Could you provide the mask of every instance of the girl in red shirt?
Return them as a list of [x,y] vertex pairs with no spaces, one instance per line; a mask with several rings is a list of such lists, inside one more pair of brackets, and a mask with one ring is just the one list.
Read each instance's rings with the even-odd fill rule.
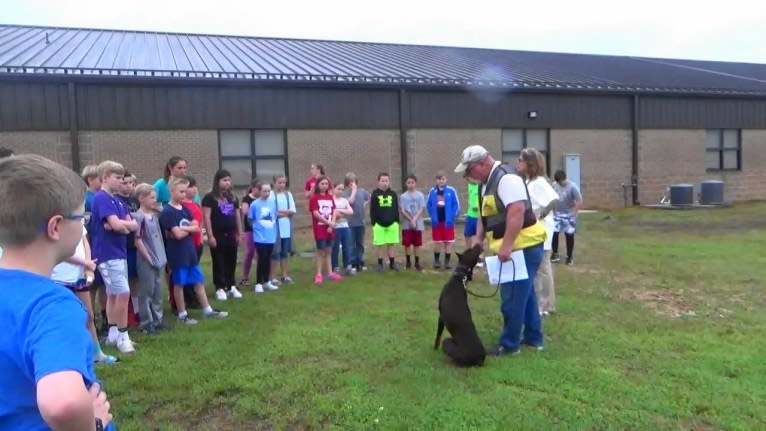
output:
[[315,284],[321,284],[324,280],[322,268],[326,266],[329,279],[333,281],[341,280],[343,278],[338,274],[333,272],[331,266],[331,250],[334,237],[334,229],[335,225],[333,215],[335,208],[334,199],[330,191],[330,183],[328,178],[323,176],[318,176],[309,201],[309,210],[312,215],[312,224],[316,247],[315,261],[316,265],[316,274],[314,280]]

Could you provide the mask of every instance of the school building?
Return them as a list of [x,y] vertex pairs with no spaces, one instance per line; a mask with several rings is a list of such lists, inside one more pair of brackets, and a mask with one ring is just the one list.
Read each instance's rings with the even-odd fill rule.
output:
[[335,182],[347,171],[357,172],[365,188],[373,189],[378,171],[390,171],[394,188],[399,189],[407,172],[418,175],[423,189],[431,185],[436,170],[447,169],[452,184],[463,190],[462,179],[451,172],[465,146],[479,143],[503,160],[514,161],[522,148],[532,146],[546,153],[549,171],[564,168],[579,183],[588,209],[656,203],[668,185],[713,179],[724,180],[726,200],[764,199],[766,188],[766,64],[757,64],[367,43],[4,25],[0,25],[0,145],[22,152],[37,152],[76,169],[108,158],[122,162],[143,181],[156,180],[169,156],[182,155],[205,192],[219,166],[230,169],[238,186],[247,184],[253,176],[267,178],[286,171],[294,189],[302,189],[311,162],[321,162]]

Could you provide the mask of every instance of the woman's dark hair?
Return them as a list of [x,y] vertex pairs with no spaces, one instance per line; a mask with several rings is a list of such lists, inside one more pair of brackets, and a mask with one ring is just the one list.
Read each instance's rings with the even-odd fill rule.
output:
[[566,173],[562,170],[557,170],[554,175],[554,180],[557,182],[559,182],[566,179],[567,178]]
[[222,196],[230,200],[233,200],[233,195],[231,189],[223,191],[220,188],[219,181],[223,178],[228,177],[232,177],[229,171],[224,169],[220,169],[214,174],[213,184],[211,192],[216,198]]
[[163,177],[166,182],[168,181],[171,175],[171,169],[180,162],[185,160],[185,159],[179,156],[172,156],[168,161],[165,166],[164,170]]
[[318,194],[320,193],[319,188],[319,184],[323,181],[327,180],[329,185],[329,178],[323,175],[320,175],[320,176],[316,178],[316,181],[313,190],[313,194]]

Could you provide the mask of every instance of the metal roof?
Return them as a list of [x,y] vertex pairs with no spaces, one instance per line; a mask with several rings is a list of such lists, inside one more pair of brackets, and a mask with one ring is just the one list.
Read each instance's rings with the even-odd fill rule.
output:
[[661,92],[697,94],[766,95],[766,64],[756,64],[502,50],[390,44],[151,32],[6,25],[0,25],[0,76],[15,74],[133,78],[206,79],[331,82],[351,85],[360,83],[402,86],[417,85],[600,91]]

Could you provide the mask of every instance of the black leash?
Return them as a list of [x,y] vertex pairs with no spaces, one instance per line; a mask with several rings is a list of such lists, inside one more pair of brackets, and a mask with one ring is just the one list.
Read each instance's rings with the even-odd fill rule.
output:
[[[498,292],[501,284],[499,275],[498,277],[498,281],[495,287],[495,291],[489,295],[481,295],[477,294],[470,290],[467,286],[467,276],[464,276],[463,281],[464,287],[467,292],[472,295],[479,298],[491,298],[495,296]],[[512,258],[510,261],[513,267],[513,279],[511,282],[515,281],[515,263]],[[502,266],[504,262],[500,261],[499,273],[502,273]]]

